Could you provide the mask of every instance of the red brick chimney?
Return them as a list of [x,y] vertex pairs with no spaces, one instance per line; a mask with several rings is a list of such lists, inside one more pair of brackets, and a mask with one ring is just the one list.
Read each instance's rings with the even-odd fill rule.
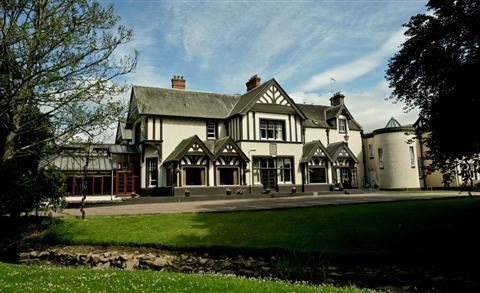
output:
[[255,88],[260,85],[261,78],[256,74],[252,76],[246,84],[247,88],[247,92]]
[[180,76],[174,75],[172,79],[171,80],[172,85],[172,89],[176,89],[185,90],[186,86],[186,81],[183,76]]

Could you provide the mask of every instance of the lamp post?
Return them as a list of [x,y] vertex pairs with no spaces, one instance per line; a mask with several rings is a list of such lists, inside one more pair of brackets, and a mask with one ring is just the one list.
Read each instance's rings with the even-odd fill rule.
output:
[[90,137],[84,145],[85,157],[85,162],[83,170],[83,184],[82,195],[80,210],[82,216],[82,220],[86,219],[85,218],[84,204],[86,199],[87,188],[87,184],[88,166],[90,158],[91,153],[93,148],[93,143],[91,138]]

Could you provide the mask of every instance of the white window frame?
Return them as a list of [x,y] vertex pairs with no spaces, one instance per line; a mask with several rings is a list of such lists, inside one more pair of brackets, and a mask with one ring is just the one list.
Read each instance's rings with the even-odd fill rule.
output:
[[416,158],[414,150],[414,147],[413,146],[409,146],[410,162],[411,168],[415,168],[416,165],[415,164]]
[[[339,118],[338,121],[338,129],[339,133],[346,133],[347,131],[347,120],[342,118]],[[343,129],[342,131],[341,126],[343,126]],[[345,124],[342,125],[341,121],[342,122]]]
[[[217,186],[236,186],[241,185],[240,179],[241,180],[240,172],[240,168],[238,167],[226,165],[227,166],[218,166],[216,167],[218,171],[218,182]],[[237,184],[233,184],[229,185],[228,184],[224,185],[221,184],[220,175],[222,169],[236,169],[237,171],[237,180],[236,178]]]
[[[182,166],[182,176],[185,176],[185,178],[181,180],[185,182],[185,185],[183,186],[187,186],[198,187],[207,186],[208,180],[208,170],[206,166],[188,165],[184,165],[186,166]],[[204,184],[198,185],[191,185],[187,184],[186,177],[186,173],[188,169],[203,169],[205,173],[204,174],[205,178],[204,179]]]
[[369,154],[370,159],[373,159],[374,157],[374,151],[373,146],[372,144],[368,144]]
[[[311,184],[327,184],[328,182],[328,169],[326,165],[324,166],[319,165],[317,166],[309,166],[308,169],[308,183]],[[325,171],[325,182],[311,182],[311,179],[310,170],[314,170],[316,169],[324,169]]]
[[382,148],[378,148],[378,164],[380,169],[384,169],[385,165],[384,167],[384,164],[383,149]]
[[[146,165],[147,163],[146,169],[148,184],[148,188],[158,187],[158,159],[156,158],[146,158]],[[150,162],[155,162],[155,164],[156,170],[151,168]],[[152,174],[153,176],[155,172],[157,176],[157,178],[152,177]],[[152,182],[155,182],[153,185]]]
[[[284,141],[285,135],[285,121],[279,120],[260,119],[259,123],[260,131],[260,139],[263,140],[280,141]],[[264,133],[262,133],[262,130],[264,130]],[[268,134],[271,133],[271,135]]]
[[216,139],[217,137],[217,122],[212,120],[208,120],[206,123],[207,131],[207,139]]

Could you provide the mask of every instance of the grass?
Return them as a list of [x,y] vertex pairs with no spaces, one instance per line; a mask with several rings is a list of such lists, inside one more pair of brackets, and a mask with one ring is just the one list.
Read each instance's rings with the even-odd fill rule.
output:
[[129,292],[369,292],[365,290],[361,290],[353,287],[341,288],[326,285],[320,286],[315,286],[303,284],[294,284],[276,281],[245,279],[229,276],[207,275],[172,273],[144,271],[98,270],[91,270],[51,267],[29,266],[0,263],[0,292],[7,292]]
[[441,253],[445,254],[460,253],[476,249],[480,243],[477,239],[476,232],[480,223],[480,199],[450,199],[333,206],[266,211],[200,214],[150,215],[134,216],[90,217],[83,221],[76,218],[61,218],[57,224],[47,230],[45,240],[54,243],[139,245],[155,245],[187,248],[204,247],[220,247],[250,249],[275,249],[332,254],[369,254],[420,255]]

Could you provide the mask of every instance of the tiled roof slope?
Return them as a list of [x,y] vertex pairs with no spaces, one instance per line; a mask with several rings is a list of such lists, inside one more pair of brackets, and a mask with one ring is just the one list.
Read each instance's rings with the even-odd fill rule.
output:
[[[224,119],[239,114],[245,114],[255,102],[256,98],[273,84],[277,82],[273,78],[242,95],[232,95],[213,93],[189,91],[184,90],[138,86],[133,86],[133,94],[140,114],[146,114],[172,116],[201,118]],[[298,113],[305,118],[305,127],[331,128],[335,128],[335,125],[329,123],[328,120],[337,117],[342,111],[346,109],[345,106],[334,106],[299,104],[295,104]],[[354,130],[361,130],[360,125],[352,119],[348,120],[349,129]]]
[[226,118],[240,96],[238,95],[229,95],[212,93],[189,91],[174,89],[158,88],[139,86],[133,86],[134,95],[137,100],[137,105],[141,114],[148,114],[172,116],[190,117],[207,118],[222,119]]

